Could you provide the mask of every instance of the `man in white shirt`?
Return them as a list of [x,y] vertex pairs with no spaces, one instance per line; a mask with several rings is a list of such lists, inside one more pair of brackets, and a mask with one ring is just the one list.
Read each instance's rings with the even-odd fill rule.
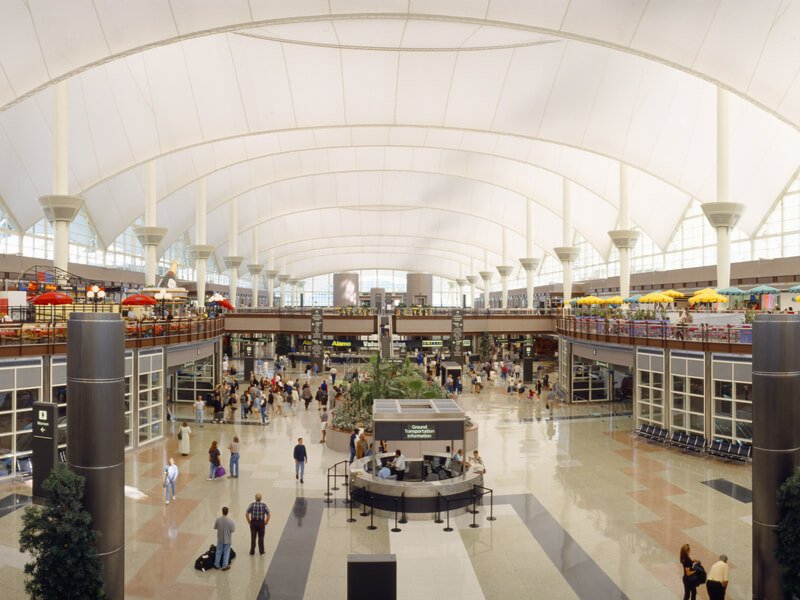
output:
[[728,557],[724,554],[719,556],[719,561],[713,564],[711,568],[708,572],[706,584],[707,589],[710,600],[724,600],[729,576],[729,567],[727,563]]
[[395,457],[392,463],[392,470],[396,475],[396,480],[401,482],[404,478],[404,475],[406,467],[406,460],[404,456],[398,448],[395,453]]

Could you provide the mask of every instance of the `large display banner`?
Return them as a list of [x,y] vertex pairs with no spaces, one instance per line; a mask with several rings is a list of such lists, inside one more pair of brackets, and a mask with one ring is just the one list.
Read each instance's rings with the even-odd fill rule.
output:
[[451,318],[451,335],[450,339],[451,359],[460,363],[463,361],[463,340],[464,336],[463,329],[463,312],[460,310],[453,310]]
[[315,366],[318,372],[322,372],[323,368],[323,314],[321,309],[314,309],[311,315],[311,348],[310,355],[312,367]]

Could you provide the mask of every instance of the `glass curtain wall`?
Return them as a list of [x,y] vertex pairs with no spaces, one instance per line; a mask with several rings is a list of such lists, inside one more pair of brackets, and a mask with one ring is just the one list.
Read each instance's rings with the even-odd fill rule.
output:
[[163,349],[146,353],[142,351],[139,356],[138,385],[138,445],[162,438],[163,428]]

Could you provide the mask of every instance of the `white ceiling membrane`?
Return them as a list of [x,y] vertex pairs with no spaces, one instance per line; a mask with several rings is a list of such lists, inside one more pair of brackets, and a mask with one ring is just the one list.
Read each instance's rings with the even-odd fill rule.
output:
[[716,83],[731,90],[730,199],[747,205],[739,228],[752,235],[798,170],[800,150],[800,59],[794,35],[800,23],[798,2],[716,0],[624,2],[588,0],[479,2],[348,0],[190,2],[186,0],[111,1],[10,0],[0,5],[0,197],[14,220],[25,229],[43,217],[35,197],[52,193],[52,81],[69,78],[70,192],[85,195],[89,215],[106,245],[143,213],[145,188],[142,165],[156,161],[159,193],[158,223],[170,229],[165,246],[193,226],[196,179],[209,178],[209,242],[222,249],[228,241],[227,201],[239,196],[242,240],[256,222],[264,249],[283,243],[275,224],[291,229],[305,221],[319,249],[337,234],[328,223],[348,220],[356,237],[392,230],[377,221],[394,211],[363,210],[353,219],[351,206],[407,206],[395,225],[432,228],[452,236],[477,235],[470,252],[477,257],[484,247],[499,261],[500,227],[507,226],[515,260],[522,255],[525,199],[536,202],[536,243],[539,254],[561,244],[561,176],[573,181],[574,226],[604,257],[611,248],[606,232],[617,225],[619,162],[630,164],[631,218],[663,249],[691,200],[716,201]]

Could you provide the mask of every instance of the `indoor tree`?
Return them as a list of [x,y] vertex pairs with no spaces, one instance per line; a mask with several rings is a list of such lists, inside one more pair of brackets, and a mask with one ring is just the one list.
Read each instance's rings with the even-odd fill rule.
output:
[[24,571],[28,576],[24,587],[32,599],[39,600],[59,600],[100,599],[106,597],[103,587],[101,564],[96,553],[97,532],[91,528],[91,515],[82,507],[86,479],[74,473],[64,463],[57,464],[43,484],[43,488],[48,494],[42,507],[34,506],[27,508],[22,518],[22,527],[20,535],[20,552],[30,552],[33,561],[25,564]]
[[781,568],[783,582],[785,589],[796,597],[800,597],[800,467],[798,467],[793,475],[788,478],[781,486],[778,491],[778,501],[781,507],[782,517],[777,529],[778,545],[776,556]]

